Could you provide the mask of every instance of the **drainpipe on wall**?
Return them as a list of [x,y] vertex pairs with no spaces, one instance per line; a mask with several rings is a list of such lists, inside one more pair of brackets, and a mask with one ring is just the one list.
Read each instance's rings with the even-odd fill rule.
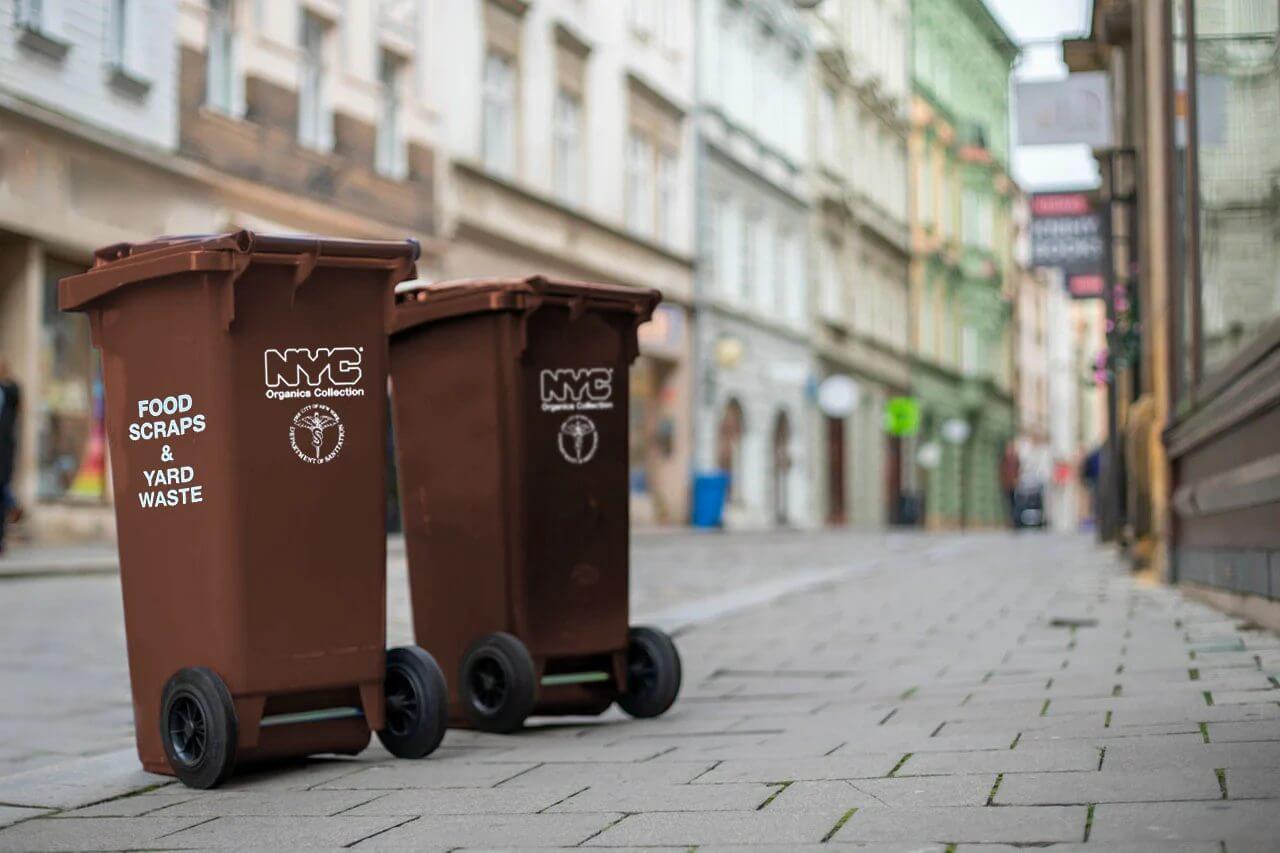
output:
[[[690,111],[693,139],[693,206],[693,259],[694,265],[691,294],[690,313],[691,344],[690,355],[690,468],[687,486],[692,492],[692,476],[700,464],[699,452],[701,431],[699,414],[709,378],[709,373],[704,377],[704,352],[702,323],[701,319],[703,282],[702,236],[704,232],[706,214],[702,202],[705,171],[705,147],[701,130],[702,94],[703,84],[701,66],[703,27],[703,1],[694,2],[693,49],[690,54],[693,65],[693,100]],[[709,362],[705,367],[709,371]]]

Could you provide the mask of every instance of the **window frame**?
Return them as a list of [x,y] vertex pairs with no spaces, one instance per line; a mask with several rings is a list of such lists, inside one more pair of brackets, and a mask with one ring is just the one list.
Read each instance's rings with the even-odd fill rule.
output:
[[[234,118],[243,117],[245,110],[243,79],[240,73],[240,36],[236,21],[237,15],[236,0],[209,0],[206,30],[205,85],[203,107]],[[217,52],[225,64],[225,74],[214,75],[214,68],[216,61],[214,46],[215,24],[224,44]],[[225,85],[225,101],[220,90],[215,96],[215,78]],[[225,10],[225,15],[218,11]]]
[[552,192],[558,200],[570,206],[580,206],[583,202],[583,194],[585,181],[584,130],[583,97],[558,84],[553,100],[552,121]]
[[374,169],[379,175],[394,180],[405,180],[408,176],[407,143],[404,132],[404,92],[409,62],[392,51],[380,47],[378,58],[378,80],[380,95],[378,118],[375,135]]
[[[508,178],[514,178],[518,170],[517,115],[519,106],[517,57],[488,45],[484,55],[481,79],[481,161],[487,171]],[[503,66],[503,78],[491,77],[491,70]],[[501,138],[494,135],[500,127],[503,132]],[[501,122],[493,121],[500,116]]]
[[[1179,258],[1177,241],[1170,240],[1171,268],[1179,273],[1173,277],[1169,316],[1172,368],[1170,372],[1175,420],[1212,399],[1267,354],[1280,348],[1280,314],[1261,326],[1242,346],[1211,370],[1205,370],[1203,339],[1203,285],[1201,243],[1200,158],[1198,86],[1194,84],[1198,77],[1196,14],[1197,0],[1185,0],[1181,21],[1186,53],[1185,88],[1186,107],[1185,134],[1186,157],[1182,167],[1185,186],[1186,232]],[[1168,174],[1172,177],[1178,168],[1176,160],[1178,125],[1176,112],[1177,86],[1174,58],[1177,49],[1173,24],[1178,11],[1171,0],[1162,38],[1167,48],[1165,71],[1167,84],[1166,103],[1169,118],[1164,127],[1165,147],[1170,154]],[[1171,222],[1178,223],[1176,193],[1170,191],[1165,199]]]
[[[304,7],[299,22],[299,74],[297,139],[302,146],[321,153],[330,153],[334,146],[334,112],[331,98],[330,57],[335,26],[333,22]],[[310,44],[310,36],[316,37],[315,45]]]

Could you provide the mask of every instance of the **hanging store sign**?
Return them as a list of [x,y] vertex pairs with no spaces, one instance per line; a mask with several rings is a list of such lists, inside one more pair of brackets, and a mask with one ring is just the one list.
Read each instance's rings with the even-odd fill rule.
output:
[[1112,146],[1112,130],[1109,86],[1106,72],[1080,72],[1056,81],[1019,83],[1016,88],[1018,145],[1086,144],[1096,149]]
[[1094,298],[1103,296],[1106,230],[1105,218],[1088,191],[1034,194],[1031,199],[1031,215],[1032,265],[1038,267],[1056,268],[1061,271],[1068,291],[1074,298]]

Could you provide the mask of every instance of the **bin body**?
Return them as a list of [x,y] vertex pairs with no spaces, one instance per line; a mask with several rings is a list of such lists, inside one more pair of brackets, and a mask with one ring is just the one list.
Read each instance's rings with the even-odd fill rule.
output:
[[692,525],[699,528],[718,528],[722,526],[724,506],[728,491],[730,474],[723,471],[709,471],[696,474],[693,483],[693,508],[691,516]]
[[[237,712],[239,761],[324,751],[358,752],[383,723],[382,688],[385,650],[385,579],[386,325],[395,281],[412,276],[416,245],[258,237],[242,234],[110,248],[88,273],[61,282],[62,308],[87,311],[103,363],[108,443],[112,467],[128,654],[139,753],[146,770],[171,773],[158,732],[162,689],[182,667],[209,666],[227,683]],[[277,725],[289,714],[345,709],[320,721]]]
[[600,713],[625,689],[628,631],[629,543],[628,370],[636,355],[636,327],[647,319],[660,297],[656,291],[536,279],[434,286],[409,295],[397,305],[391,347],[393,419],[416,640],[438,657],[451,679],[451,717],[462,720],[455,674],[468,647],[485,634],[508,631],[526,644],[540,676],[587,671],[607,672],[607,681],[541,687],[535,713]]

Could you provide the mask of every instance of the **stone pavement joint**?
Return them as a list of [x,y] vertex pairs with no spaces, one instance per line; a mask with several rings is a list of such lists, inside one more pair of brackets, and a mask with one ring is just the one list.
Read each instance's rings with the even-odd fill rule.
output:
[[[395,761],[376,744],[356,758],[323,757],[242,772],[217,791],[196,791],[139,770],[132,744],[116,579],[96,577],[8,580],[0,604],[0,676],[16,687],[0,697],[0,765],[25,771],[0,778],[0,852],[180,847],[399,850],[508,849],[512,847],[803,850],[858,845],[877,850],[998,851],[1044,846],[1057,850],[1267,850],[1280,832],[1280,640],[1181,597],[1176,590],[1137,584],[1108,554],[1079,536],[989,534],[823,534],[647,537],[638,545],[632,580],[634,612],[688,617],[678,641],[685,665],[683,697],[668,715],[655,720],[629,720],[614,709],[597,719],[537,721],[515,736],[451,730],[439,752],[423,761]],[[394,556],[389,609],[391,642],[408,640],[408,610]],[[63,638],[39,630],[56,611],[76,615]],[[81,760],[65,744],[74,729],[92,733],[75,749],[104,754]]]

